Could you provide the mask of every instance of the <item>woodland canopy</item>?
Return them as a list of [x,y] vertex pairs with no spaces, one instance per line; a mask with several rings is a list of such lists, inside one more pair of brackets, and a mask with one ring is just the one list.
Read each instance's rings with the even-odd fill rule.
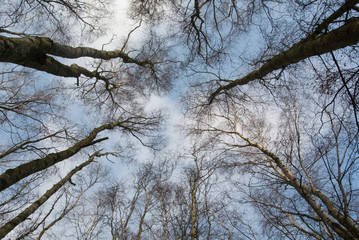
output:
[[359,115],[359,0],[50,0],[1,0],[0,24],[0,239],[275,239],[359,239]]

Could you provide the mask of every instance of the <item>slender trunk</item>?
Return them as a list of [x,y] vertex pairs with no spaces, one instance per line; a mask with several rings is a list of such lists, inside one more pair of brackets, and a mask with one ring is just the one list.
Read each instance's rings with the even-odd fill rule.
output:
[[37,238],[37,240],[40,240],[47,230],[48,230],[52,227],[57,223],[63,219],[70,211],[72,211],[79,201],[86,191],[87,191],[97,183],[97,181],[96,181],[92,183],[84,190],[78,195],[75,201],[69,208],[65,209],[64,210],[59,217],[56,218],[50,223],[45,227],[42,230],[39,234]]
[[[271,158],[275,163],[281,170],[289,182],[318,215],[322,220],[328,226],[341,237],[344,239],[348,239],[352,240],[359,239],[359,229],[357,225],[348,217],[344,216],[336,209],[334,205],[327,196],[318,190],[303,184],[298,181],[293,174],[285,165],[280,159],[280,158],[262,146],[254,142],[238,133],[238,135],[250,145],[260,150],[264,154]],[[323,209],[313,197],[313,195],[318,197],[327,208],[329,213],[329,214]],[[335,221],[336,219],[340,224]]]
[[145,188],[146,201],[143,213],[142,214],[140,219],[139,228],[136,238],[136,240],[140,240],[143,230],[143,225],[146,214],[147,214],[150,203],[151,197],[149,192],[148,194],[146,189]]
[[54,194],[68,181],[70,180],[72,176],[78,172],[84,167],[90,164],[94,159],[97,156],[98,152],[97,152],[91,156],[88,161],[87,161],[76,167],[71,171],[62,179],[51,188],[52,189],[47,190],[45,194],[27,208],[26,209],[11,220],[2,227],[0,229],[0,239],[4,238],[5,236],[17,226],[25,220],[33,213]]
[[140,193],[140,187],[139,185],[135,193],[132,200],[131,205],[130,211],[127,217],[126,218],[125,224],[120,226],[122,227],[121,234],[118,239],[121,240],[122,240],[126,232],[127,228],[128,225],[131,219],[133,213],[135,209],[136,204]]

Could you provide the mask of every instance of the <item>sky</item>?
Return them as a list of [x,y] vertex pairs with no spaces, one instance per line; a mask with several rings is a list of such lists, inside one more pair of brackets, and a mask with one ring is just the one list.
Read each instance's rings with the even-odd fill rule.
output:
[[[135,144],[138,149],[134,156],[137,161],[129,162],[119,158],[111,157],[111,162],[104,159],[103,163],[110,169],[112,176],[115,180],[130,179],[130,174],[138,162],[148,162],[160,160],[166,155],[166,157],[185,155],[190,157],[181,157],[172,160],[177,161],[178,167],[185,167],[189,165],[191,160],[192,143],[193,144],[181,127],[189,121],[184,114],[183,103],[181,98],[188,86],[190,75],[188,76],[181,76],[175,80],[173,89],[166,93],[160,94],[154,92],[146,99],[142,100],[145,110],[149,112],[160,109],[162,110],[165,116],[165,121],[163,121],[164,147],[161,153],[155,153],[134,140]],[[100,37],[93,42],[82,42],[81,45],[95,47],[93,48],[101,49],[104,43],[110,43],[103,47],[106,50],[112,50],[121,48],[123,42],[127,35],[137,24],[128,19],[127,14],[129,5],[127,0],[117,0],[114,7],[115,17],[108,26],[107,34]],[[215,66],[209,70],[224,77],[233,78],[244,75],[257,66],[251,66],[250,60],[252,56],[256,56],[262,50],[260,44],[263,39],[258,37],[259,32],[255,31],[251,31],[248,35],[242,34],[249,39],[245,41],[239,40],[240,44],[232,49],[235,57],[239,57],[232,64],[218,70]],[[84,102],[77,100],[76,91],[72,91],[58,99],[60,105],[66,103],[64,114],[68,116],[73,122],[79,125],[79,136],[86,133],[103,122],[102,116],[88,106]],[[71,165],[68,160],[56,165],[59,170],[58,174],[63,176],[81,162],[88,157],[86,153],[76,155],[71,160]],[[115,131],[109,131],[104,134],[100,134],[99,138],[103,136],[109,135],[110,139],[100,144],[106,149],[110,149],[120,142],[125,144],[128,139],[124,139],[122,135]],[[137,30],[133,34],[128,44],[129,49],[136,49],[143,44],[148,29],[144,26]],[[273,136],[277,131],[276,127],[279,126],[279,114],[277,107],[269,107],[262,111],[259,106],[260,112],[264,118],[273,122]],[[40,188],[40,192],[46,191],[55,182],[60,178],[58,177],[45,182]],[[62,129],[63,127],[57,119],[53,121],[49,118],[47,124],[54,129]],[[61,82],[66,86],[73,87],[76,83],[76,79],[67,79]],[[76,61],[77,64],[85,66],[89,60],[84,58]],[[43,74],[38,79],[45,82],[48,80],[49,75]],[[262,94],[263,91],[254,90],[248,94]],[[44,141],[44,146],[51,146],[53,141]],[[237,67],[238,62],[243,59],[248,61]],[[207,79],[214,76],[206,73],[202,75]],[[168,25],[157,31],[165,32]],[[4,139],[0,139],[0,144],[7,141]],[[63,60],[69,64],[73,61]],[[247,87],[240,88],[246,92]],[[262,113],[267,109],[267,114]],[[218,120],[218,125],[223,123]],[[254,87],[259,85],[252,85],[249,87]],[[199,73],[196,77],[201,76]]]
[[[174,83],[176,87],[169,92],[159,94],[155,92],[144,100],[146,111],[151,112],[151,111],[160,110],[164,113],[165,118],[162,123],[164,127],[162,134],[164,133],[163,152],[175,152],[187,148],[185,133],[180,128],[186,120],[183,114],[183,109],[180,105],[180,95],[188,82],[186,81],[179,81]],[[122,48],[123,43],[129,32],[139,24],[129,19],[128,14],[129,0],[118,0],[114,2],[114,19],[106,26],[107,30],[106,35],[101,36],[93,42],[85,43],[84,41],[81,45],[92,47],[97,49],[101,49],[104,43],[109,43],[103,48],[109,51]],[[70,97],[73,104],[66,106],[66,115],[75,122],[80,124],[86,131],[90,131],[104,121],[97,118],[97,114],[89,109],[83,101],[78,101],[75,95]],[[113,177],[119,179],[126,178],[131,171],[131,167],[127,162],[123,163],[118,159],[114,161],[104,161],[106,166],[113,172]],[[135,49],[142,46],[147,30],[145,24],[141,24],[143,25],[133,33],[127,45],[131,49]],[[154,161],[155,156],[153,151],[143,146],[135,140],[135,144],[137,148],[135,159],[140,162]],[[111,149],[111,147],[122,141],[121,136],[114,133],[109,139],[102,143],[104,147]],[[87,60],[85,57],[80,59],[68,60],[64,59],[63,62],[69,64],[75,63],[81,66],[86,66]],[[64,161],[59,168],[63,171],[63,175],[70,171],[73,166]],[[70,88],[75,85],[74,79],[65,79]],[[68,101],[66,95],[62,101]],[[53,127],[61,128],[61,126],[55,126]]]

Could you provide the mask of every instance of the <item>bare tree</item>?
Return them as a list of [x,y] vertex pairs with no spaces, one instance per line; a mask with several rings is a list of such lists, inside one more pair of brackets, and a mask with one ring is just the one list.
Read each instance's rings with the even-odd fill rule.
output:
[[[205,118],[194,130],[213,140],[214,148],[223,153],[226,159],[224,167],[230,169],[239,169],[247,175],[249,180],[243,179],[234,182],[237,189],[249,197],[242,203],[253,203],[265,219],[266,226],[283,236],[290,239],[296,239],[300,236],[308,236],[312,238],[321,239],[332,238],[357,239],[358,224],[356,218],[357,213],[355,197],[357,189],[353,184],[357,158],[356,154],[358,135],[351,111],[345,107],[349,103],[340,101],[342,105],[328,108],[322,113],[322,106],[315,105],[308,96],[304,99],[291,93],[287,88],[283,99],[277,98],[276,102],[283,106],[280,115],[272,113],[271,117],[279,117],[279,125],[274,124],[266,115],[265,107],[269,103],[251,102],[243,103],[243,99],[232,98],[227,104],[219,105],[209,113],[213,119]],[[257,116],[257,111],[262,111],[261,116]]]
[[[301,239],[359,239],[357,171],[359,118],[358,113],[358,53],[359,29],[357,0],[295,1],[261,0],[230,1],[212,0],[131,1],[129,14],[135,21],[133,29],[119,42],[114,38],[98,48],[85,46],[106,32],[106,23],[112,18],[111,1],[76,1],[68,0],[46,1],[11,1],[4,3],[0,15],[0,60],[2,68],[0,79],[0,134],[4,136],[0,141],[0,189],[1,193],[0,216],[2,236],[13,234],[21,238],[67,237],[76,239],[249,239],[272,238]],[[99,191],[88,190],[100,180],[96,177],[71,188],[64,183],[76,184],[71,177],[89,177],[91,173],[76,173],[105,152],[109,161],[120,161],[129,156],[134,160],[136,143],[155,151],[163,143],[160,136],[163,119],[161,113],[147,110],[148,95],[169,91],[174,74],[183,74],[190,78],[191,85],[184,99],[186,113],[189,117],[187,142],[192,145],[185,156],[176,157],[177,169],[157,156],[147,163],[131,162],[127,166],[134,175],[130,178],[132,183],[114,180],[115,184],[104,183]],[[141,28],[146,30],[144,40],[138,45],[130,45],[133,34]],[[40,184],[58,182],[45,193]],[[65,221],[70,232],[63,235],[64,229],[54,227]],[[85,156],[91,156],[86,163],[77,164]],[[80,117],[74,117],[73,109],[81,110]],[[68,174],[64,179],[62,166],[66,166]],[[245,216],[249,211],[255,218]],[[28,201],[34,198],[39,200],[33,203]]]
[[[110,1],[72,1],[9,1],[4,4],[0,14],[0,47],[2,67],[0,86],[0,92],[3,97],[0,103],[0,131],[5,134],[0,149],[1,185],[2,196],[7,196],[1,203],[1,220],[3,236],[7,234],[17,234],[22,238],[28,236],[40,238],[74,209],[84,195],[85,189],[78,194],[75,201],[68,203],[68,196],[75,195],[76,189],[61,190],[67,181],[72,182],[71,177],[85,165],[76,166],[76,161],[88,153],[92,160],[105,145],[99,146],[106,140],[116,135],[122,137],[121,141],[103,150],[114,154],[125,145],[130,146],[136,141],[145,146],[155,150],[159,145],[157,132],[162,114],[146,111],[143,98],[149,95],[146,91],[151,90],[161,91],[169,88],[169,71],[162,75],[159,65],[166,65],[162,60],[163,52],[156,41],[149,41],[134,51],[129,45],[130,36],[138,27],[131,31],[118,46],[117,50],[110,51],[104,50],[106,43],[99,49],[83,46],[84,41],[88,44],[105,32],[105,24],[112,16]],[[91,114],[84,115],[80,121],[72,118],[69,109],[74,102],[86,105],[82,110],[91,112],[97,118],[90,124],[80,122]],[[59,183],[43,195],[40,183],[54,181],[62,175],[60,166],[64,163],[73,170],[64,178],[60,177]],[[31,216],[32,223],[27,228],[11,230]],[[83,62],[84,56],[92,61],[83,67],[76,64],[67,64],[68,60]],[[39,200],[29,206],[27,201],[35,196]],[[62,212],[54,206],[66,202]],[[73,84],[68,84],[64,78],[74,78]],[[109,131],[121,125],[122,129],[113,133]],[[90,236],[95,227],[90,227],[86,233]],[[56,194],[50,201],[46,200]],[[42,211],[37,208],[48,209]]]
[[89,160],[76,167],[70,172],[62,179],[50,189],[42,196],[36,201],[19,214],[14,218],[5,224],[0,230],[0,237],[2,238],[5,236],[13,229],[22,222],[24,221],[43,204],[62,187],[69,181],[71,181],[71,177],[78,172],[84,167],[88,165],[93,162],[95,157],[98,157],[102,155],[98,152],[96,152],[96,153],[90,156]]
[[[303,238],[326,239],[357,239],[358,224],[356,220],[357,204],[353,200],[354,192],[353,183],[355,177],[348,172],[356,172],[358,123],[357,110],[357,75],[358,71],[357,58],[357,44],[356,33],[358,1],[324,2],[295,1],[293,10],[297,10],[308,15],[295,17],[294,25],[299,27],[299,33],[289,32],[286,39],[276,35],[282,20],[288,31],[292,29],[285,24],[284,20],[290,21],[290,17],[282,17],[281,5],[284,9],[291,10],[280,2],[277,7],[279,14],[272,7],[267,8],[273,28],[269,30],[259,27],[264,41],[260,55],[252,54],[248,62],[238,61],[247,67],[237,66],[234,61],[218,62],[219,69],[210,70],[197,68],[193,71],[202,79],[194,81],[194,87],[189,90],[185,100],[190,109],[189,115],[197,120],[190,126],[191,134],[199,134],[210,142],[214,150],[227,159],[222,166],[230,172],[235,171],[245,174],[246,179],[233,180],[238,190],[238,199],[244,194],[246,200],[238,200],[244,204],[252,203],[263,217],[263,225],[268,235],[272,234],[291,239]],[[235,73],[236,69],[244,69],[245,74]],[[239,77],[227,78],[222,75]],[[324,13],[322,9],[331,9]],[[206,1],[212,3],[217,1]]]
[[288,49],[279,53],[279,54],[266,60],[259,60],[264,63],[259,68],[259,69],[252,72],[243,77],[237,79],[218,87],[211,95],[209,99],[209,103],[212,103],[215,97],[222,92],[230,89],[236,86],[244,85],[252,81],[262,79],[268,74],[310,57],[327,53],[349,46],[357,44],[359,40],[356,36],[358,36],[358,24],[356,16],[350,19],[341,20],[345,23],[339,27],[334,27],[331,31],[327,32],[330,28],[331,24],[344,16],[348,16],[349,12],[353,10],[358,1],[346,1],[343,5],[320,23],[308,36],[295,43]]

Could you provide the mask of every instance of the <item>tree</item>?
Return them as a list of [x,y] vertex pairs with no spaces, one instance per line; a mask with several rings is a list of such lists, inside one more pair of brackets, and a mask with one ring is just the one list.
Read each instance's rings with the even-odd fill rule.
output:
[[96,152],[96,153],[91,156],[90,156],[89,160],[88,160],[75,168],[70,172],[62,179],[50,189],[41,197],[14,218],[8,222],[2,227],[0,229],[0,237],[2,238],[5,236],[19,224],[24,221],[43,204],[62,187],[64,186],[66,182],[70,181],[72,176],[86,166],[93,162],[95,157],[97,157],[101,156],[99,152]]
[[[265,92],[247,92],[247,98],[228,97],[225,104],[218,105],[209,113],[211,118],[204,118],[194,127],[193,131],[201,134],[206,138],[212,139],[214,151],[220,152],[226,160],[224,167],[230,170],[237,169],[246,174],[246,178],[239,177],[234,183],[239,192],[246,195],[241,202],[250,203],[257,207],[265,220],[265,228],[274,230],[281,237],[292,239],[307,236],[318,239],[333,238],[356,239],[358,226],[356,219],[357,215],[357,204],[355,198],[357,187],[353,184],[356,180],[353,174],[356,170],[358,133],[353,114],[349,107],[351,103],[338,99],[335,106],[327,107],[327,102],[317,104],[321,97],[308,90],[307,85],[302,86],[296,85],[293,90],[286,87],[280,90],[279,96],[274,99],[278,107],[274,107],[268,98],[264,101]],[[263,113],[259,117],[258,112]],[[230,177],[237,179],[235,175]]]
[[[92,156],[86,165],[91,163],[95,156],[103,156],[101,143],[111,137],[109,131],[122,125],[123,129],[115,134],[122,137],[121,144],[115,144],[108,149],[107,155],[115,158],[126,155],[120,148],[134,144],[131,137],[147,147],[154,149],[158,147],[156,132],[159,128],[160,114],[146,111],[141,102],[149,89],[160,91],[168,87],[169,82],[164,76],[153,58],[160,59],[161,51],[155,48],[155,41],[148,42],[144,49],[139,48],[134,57],[130,57],[127,51],[131,35],[136,28],[131,31],[117,50],[109,51],[102,49],[87,47],[72,47],[80,40],[99,37],[104,31],[103,24],[111,17],[110,3],[106,1],[8,1],[0,14],[2,21],[0,28],[0,55],[3,68],[0,91],[4,97],[1,101],[1,130],[5,137],[1,147],[1,189],[3,196],[1,218],[3,238],[8,233],[16,235],[15,231],[9,232],[36,211],[32,227],[17,234],[21,238],[32,234],[48,219],[55,219],[38,233],[40,237],[52,226],[59,221],[74,208],[66,205],[65,210],[43,212],[37,209],[46,209],[45,202],[52,196],[58,194],[54,202],[48,202],[49,206],[66,201],[68,194],[61,193],[73,175],[83,168],[85,163],[76,166],[76,162],[88,154]],[[90,126],[83,126],[69,115],[67,98],[78,95],[75,101],[87,103],[88,110],[97,115],[97,123]],[[67,65],[68,59],[77,60],[84,57],[92,58],[92,63],[85,67],[75,64]],[[48,183],[56,182],[56,178],[60,178],[58,182],[44,194],[40,185],[42,179],[48,179]],[[66,167],[73,168],[65,178],[61,177],[61,170],[57,171],[63,161]],[[30,191],[39,196],[38,200],[29,205]],[[67,84],[65,78],[76,79],[72,84]],[[75,187],[68,191],[77,191]],[[102,109],[96,109],[100,104]]]
[[[357,112],[357,82],[353,76],[357,76],[358,66],[353,58],[357,57],[357,42],[355,30],[357,15],[357,0],[325,5],[320,1],[308,3],[297,1],[303,12],[313,17],[310,25],[305,19],[296,23],[306,34],[297,41],[295,33],[284,40],[274,36],[276,27],[275,18],[271,17],[272,35],[263,29],[263,36],[269,43],[262,55],[250,61],[257,69],[233,80],[223,77],[234,62],[219,61],[218,65],[226,70],[202,71],[195,71],[201,74],[212,74],[214,81],[204,75],[208,82],[197,81],[189,92],[186,100],[192,109],[190,113],[198,118],[191,128],[194,134],[202,133],[203,137],[212,139],[214,148],[226,156],[228,169],[239,169],[248,175],[249,180],[236,180],[236,187],[249,198],[242,203],[253,203],[264,218],[265,227],[282,237],[293,239],[304,238],[327,239],[356,239],[358,226],[356,219],[357,205],[353,199],[354,194],[357,190],[353,184],[355,177],[348,172],[356,172],[358,123]],[[312,6],[325,8],[330,5],[330,14],[312,13]],[[272,17],[276,8],[268,7],[268,15]],[[342,29],[348,35],[340,39]],[[277,121],[287,122],[281,125],[273,124]],[[211,3],[215,4],[218,1],[206,1]],[[325,182],[331,182],[330,188]],[[314,14],[321,16],[318,20]],[[277,47],[276,42],[283,45]]]
[[[293,1],[261,0],[230,1],[212,0],[131,1],[129,14],[135,24],[120,42],[114,37],[97,49],[90,43],[105,33],[106,20],[112,20],[111,3],[106,1],[13,1],[5,2],[0,15],[0,60],[3,64],[0,84],[1,102],[0,130],[5,136],[0,146],[0,190],[4,200],[0,204],[1,233],[21,238],[58,237],[94,239],[210,239],[214,238],[245,239],[277,238],[290,239],[359,239],[357,170],[359,125],[358,114],[358,61],[359,21],[358,0],[297,0]],[[152,111],[146,106],[151,95],[167,93],[176,75],[182,76],[174,86],[186,90],[182,104],[187,118],[183,125],[187,134],[184,141],[190,146],[175,157],[158,152],[153,156],[136,152],[137,144],[156,151],[163,142],[161,138],[165,124],[160,111]],[[98,165],[81,160],[105,154],[112,166],[127,159],[126,166],[134,175],[123,181],[104,179],[100,190],[92,187],[99,180],[90,178],[89,169]],[[131,40],[141,28],[145,37],[132,46]],[[58,223],[65,219],[67,232]],[[71,113],[74,109],[83,111],[78,115]],[[91,165],[79,172],[84,163]],[[46,192],[39,184],[48,184]],[[184,76],[189,79],[189,86],[185,85]]]
[[251,81],[264,78],[268,74],[277,70],[282,69],[290,65],[313,56],[319,55],[337,50],[348,46],[355,45],[359,40],[357,31],[359,31],[358,22],[356,18],[348,19],[345,20],[346,24],[333,30],[328,33],[323,33],[324,30],[328,30],[330,24],[350,11],[359,1],[346,1],[343,5],[318,25],[314,31],[303,39],[296,43],[294,43],[292,47],[269,59],[263,61],[264,63],[259,69],[239,79],[231,81],[231,83],[221,86],[212,93],[209,99],[210,104],[220,92],[233,88],[233,87],[246,84]]
[[77,229],[77,239],[100,238],[125,239],[142,239],[143,236],[149,237],[151,229],[155,224],[150,224],[147,219],[153,214],[154,205],[157,205],[156,193],[171,174],[171,166],[168,166],[166,162],[160,162],[160,164],[156,163],[148,163],[142,164],[137,168],[133,169],[131,181],[123,181],[112,184],[106,188],[96,192],[86,200],[88,204],[85,204],[79,209],[71,214],[72,216],[68,217],[72,223]]

